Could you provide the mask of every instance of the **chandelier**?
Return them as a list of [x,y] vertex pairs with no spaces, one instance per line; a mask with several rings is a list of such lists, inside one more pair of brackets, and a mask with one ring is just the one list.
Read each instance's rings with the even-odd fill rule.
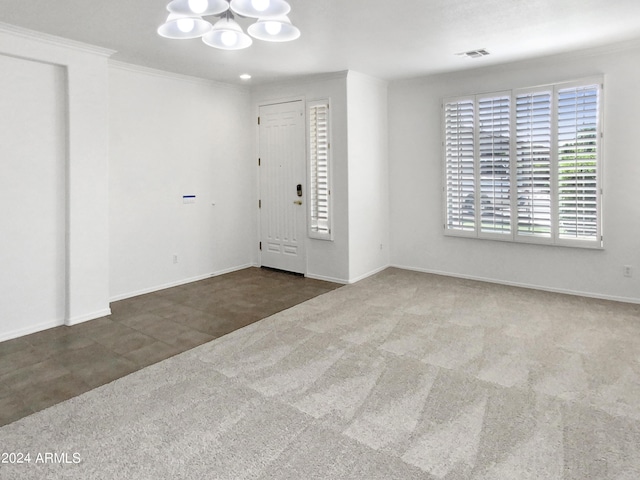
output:
[[[284,42],[297,39],[300,35],[299,29],[292,25],[287,15],[290,11],[290,5],[284,0],[172,0],[167,6],[169,15],[165,23],[160,26],[157,31],[160,36],[172,39],[191,39],[201,37],[204,43],[212,47],[225,50],[237,50],[249,47],[253,41],[251,37],[264,41],[277,42]],[[247,28],[249,36],[243,31],[241,26],[234,19],[235,15],[241,18],[253,18],[258,20]],[[201,17],[217,16],[218,20],[213,24]]]

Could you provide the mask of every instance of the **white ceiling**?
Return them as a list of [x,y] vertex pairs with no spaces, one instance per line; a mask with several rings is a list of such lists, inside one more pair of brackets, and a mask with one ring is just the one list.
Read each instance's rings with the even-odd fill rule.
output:
[[[166,18],[166,0],[0,0],[0,22],[7,23],[115,50],[113,59],[169,71],[231,83],[240,83],[239,73],[251,73],[253,85],[281,78],[351,69],[388,80],[466,69],[580,49],[640,39],[640,0],[289,0],[292,10],[289,16],[303,34],[297,41],[279,44],[256,41],[249,49],[238,51],[222,51],[206,46],[199,40],[169,40],[156,35],[156,29]],[[480,48],[486,48],[492,55],[479,59],[470,59],[454,54]],[[241,18],[240,22],[245,28],[252,22]]]

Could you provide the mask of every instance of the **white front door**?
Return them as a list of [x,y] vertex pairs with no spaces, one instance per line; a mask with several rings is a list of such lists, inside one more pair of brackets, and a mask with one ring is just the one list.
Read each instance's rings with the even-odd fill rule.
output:
[[260,107],[259,146],[261,261],[260,265],[298,273],[306,273],[305,243],[306,229],[305,135],[303,101],[290,102]]

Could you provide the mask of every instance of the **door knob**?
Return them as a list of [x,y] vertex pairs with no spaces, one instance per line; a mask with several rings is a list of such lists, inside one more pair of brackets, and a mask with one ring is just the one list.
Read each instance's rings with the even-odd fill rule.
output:
[[297,205],[302,205],[302,201],[299,200],[297,201],[292,202]]

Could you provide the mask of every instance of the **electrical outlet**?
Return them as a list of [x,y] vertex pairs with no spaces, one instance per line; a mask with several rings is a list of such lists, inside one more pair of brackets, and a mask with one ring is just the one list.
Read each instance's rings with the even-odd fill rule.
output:
[[623,275],[626,277],[632,277],[632,266],[628,265],[624,265],[623,268]]
[[173,255],[173,263],[176,264],[178,263],[178,255]]

